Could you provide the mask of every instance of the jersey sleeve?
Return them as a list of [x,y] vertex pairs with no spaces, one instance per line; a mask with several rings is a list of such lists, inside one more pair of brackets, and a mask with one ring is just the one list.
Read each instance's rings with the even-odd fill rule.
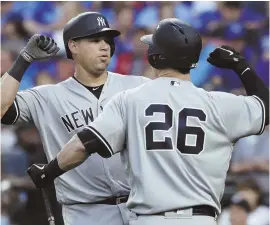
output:
[[6,113],[4,117],[8,119],[5,119],[4,124],[19,124],[32,122],[34,116],[35,117],[36,115],[38,110],[37,109],[39,104],[41,104],[40,101],[41,96],[39,92],[35,89],[29,89],[27,90],[18,92],[16,96],[16,98],[12,105]]
[[125,92],[121,92],[114,96],[104,108],[103,112],[86,128],[90,130],[95,134],[95,136],[99,138],[108,151],[110,155],[112,155],[123,150],[124,150],[124,146],[126,137],[126,109],[124,100],[125,96]]
[[231,141],[234,142],[243,137],[253,135],[258,135],[263,133],[265,125],[265,109],[264,104],[261,99],[256,96],[237,96],[232,94],[224,93],[215,93],[215,102],[219,110],[221,115],[221,119],[224,125],[228,136]]

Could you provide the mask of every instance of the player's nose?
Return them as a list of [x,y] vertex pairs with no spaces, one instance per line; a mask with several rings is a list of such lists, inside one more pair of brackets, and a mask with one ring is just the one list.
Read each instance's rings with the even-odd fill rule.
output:
[[104,40],[101,40],[100,44],[101,42],[101,49],[107,51],[110,49],[110,45]]

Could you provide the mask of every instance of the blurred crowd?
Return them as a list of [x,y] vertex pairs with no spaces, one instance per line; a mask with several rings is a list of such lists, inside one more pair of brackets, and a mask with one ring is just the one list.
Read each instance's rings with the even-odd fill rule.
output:
[[[134,1],[110,2],[65,2],[51,2],[47,1],[37,2],[1,2],[1,76],[10,68],[13,62],[30,37],[35,33],[51,35],[58,44],[60,51],[53,59],[37,62],[31,65],[21,83],[20,90],[26,89],[38,85],[56,83],[73,75],[73,68],[72,61],[66,59],[62,36],[63,27],[67,21],[81,12],[90,11],[97,11],[103,14],[108,20],[111,26],[121,31],[121,36],[115,40],[116,44],[116,50],[107,70],[127,75],[129,74],[154,78],[154,74],[148,64],[146,54],[146,46],[139,41],[141,36],[152,32],[158,22],[163,18],[176,17],[192,25],[198,29],[203,39],[203,48],[197,69],[191,70],[191,77],[195,85],[209,90],[230,92],[239,95],[245,95],[245,91],[239,79],[232,71],[215,68],[207,63],[206,59],[209,53],[216,47],[224,44],[231,46],[241,53],[269,87],[269,2],[213,2],[169,2],[138,2]],[[30,125],[26,126],[2,126],[1,131],[1,225],[26,225],[47,224],[44,206],[39,191],[34,188],[26,173],[27,167],[33,163],[44,163],[46,160],[37,130]],[[224,210],[219,222],[220,225],[267,225],[269,199],[269,125],[261,136],[253,136],[241,139],[234,147],[232,161],[229,171],[222,203]],[[55,202],[55,213],[60,211]],[[54,193],[53,186],[50,193]],[[54,195],[51,201],[55,201]]]
[[53,37],[61,49],[59,53],[54,59],[33,64],[28,70],[20,87],[24,89],[39,85],[58,82],[65,79],[73,74],[72,62],[65,58],[65,52],[62,37],[63,27],[67,21],[81,12],[90,11],[97,11],[102,13],[108,20],[111,26],[121,31],[121,36],[116,39],[116,50],[108,69],[113,72],[154,77],[146,58],[146,46],[140,42],[140,36],[151,33],[159,21],[164,18],[177,17],[196,27],[200,32],[203,38],[203,48],[198,68],[191,72],[192,78],[195,85],[203,87],[209,90],[221,90],[244,94],[241,83],[237,77],[229,71],[217,69],[209,65],[206,61],[207,56],[217,45],[226,44],[231,46],[243,54],[265,82],[270,83],[268,74],[269,68],[269,23],[268,16],[269,2],[171,2],[167,1],[161,2],[67,2],[43,2],[1,2],[1,15],[2,29],[1,38],[2,74],[8,69],[19,52],[32,34],[37,33],[46,34]]

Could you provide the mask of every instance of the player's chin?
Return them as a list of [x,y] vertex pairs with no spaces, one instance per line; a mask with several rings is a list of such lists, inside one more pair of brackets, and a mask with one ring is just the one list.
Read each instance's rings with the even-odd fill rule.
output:
[[105,70],[106,72],[107,66],[109,64],[100,64],[96,65],[93,69],[92,67],[92,71],[96,74],[101,75]]
[[97,66],[98,69],[104,69],[105,70],[109,64],[109,60],[107,61],[103,61],[98,63]]

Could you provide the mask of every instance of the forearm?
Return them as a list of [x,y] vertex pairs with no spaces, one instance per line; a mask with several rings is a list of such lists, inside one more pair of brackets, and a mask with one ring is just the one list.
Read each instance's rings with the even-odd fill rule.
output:
[[38,187],[43,187],[53,182],[55,178],[59,177],[66,172],[78,166],[84,162],[88,158],[89,154],[85,150],[85,149],[77,135],[74,135],[70,141],[64,146],[55,159],[51,160],[49,164],[41,166],[36,164],[32,165],[28,170],[28,173],[31,177],[37,188]]
[[241,173],[250,172],[252,168],[251,169],[250,163],[233,163],[230,168],[230,171],[233,173]]
[[19,87],[19,84],[24,74],[33,61],[38,60],[47,59],[53,56],[60,50],[55,42],[52,38],[42,35],[34,34],[29,40],[27,44],[20,52],[20,54],[12,65],[12,66],[9,70],[4,76],[1,80],[1,96],[2,94],[1,103],[1,119],[14,101],[15,97]]
[[[46,172],[45,172],[52,180],[66,172],[80,165],[92,154],[96,152],[102,156],[103,154],[99,152],[103,150],[103,145],[99,140],[99,139],[86,129],[85,129],[80,132],[72,137],[68,143],[64,146],[55,159],[50,162],[45,168]],[[102,149],[98,152],[98,148]]]
[[253,171],[262,172],[269,172],[269,161],[264,161],[266,162],[257,162],[239,163],[234,163],[231,165],[230,170],[233,173],[245,173]]
[[265,125],[269,125],[269,90],[262,80],[259,76],[257,76],[256,72],[246,64],[239,64],[239,65],[235,70],[244,86],[248,96],[256,95],[258,97],[263,101],[265,109],[265,114],[266,118]]
[[91,132],[87,132],[88,129],[85,129],[80,132],[72,137],[70,141],[66,144],[58,154],[56,158],[52,160],[49,164],[45,165],[41,165],[35,164],[28,168],[28,173],[36,186],[36,187],[41,188],[46,186],[54,181],[54,179],[60,176],[66,172],[78,166],[84,162],[91,154],[97,153],[104,157],[108,155],[108,151],[102,141]]
[[20,55],[15,62],[13,64],[9,71],[5,73],[1,79],[1,119],[5,114],[8,109],[14,101],[19,88],[19,85],[24,73],[27,69],[29,67],[30,63],[25,61]]
[[265,162],[262,166],[262,171],[270,173],[269,172],[269,161]]
[[261,172],[264,172],[269,173],[269,163],[268,165],[264,164],[263,164],[260,169]]
[[269,161],[262,161],[264,162],[260,162],[256,164],[256,171],[260,172],[264,172],[269,173]]
[[70,170],[78,166],[84,162],[89,156],[84,146],[80,140],[77,135],[74,135],[70,141],[66,144],[60,152],[57,157],[58,164],[61,170],[66,171]]

